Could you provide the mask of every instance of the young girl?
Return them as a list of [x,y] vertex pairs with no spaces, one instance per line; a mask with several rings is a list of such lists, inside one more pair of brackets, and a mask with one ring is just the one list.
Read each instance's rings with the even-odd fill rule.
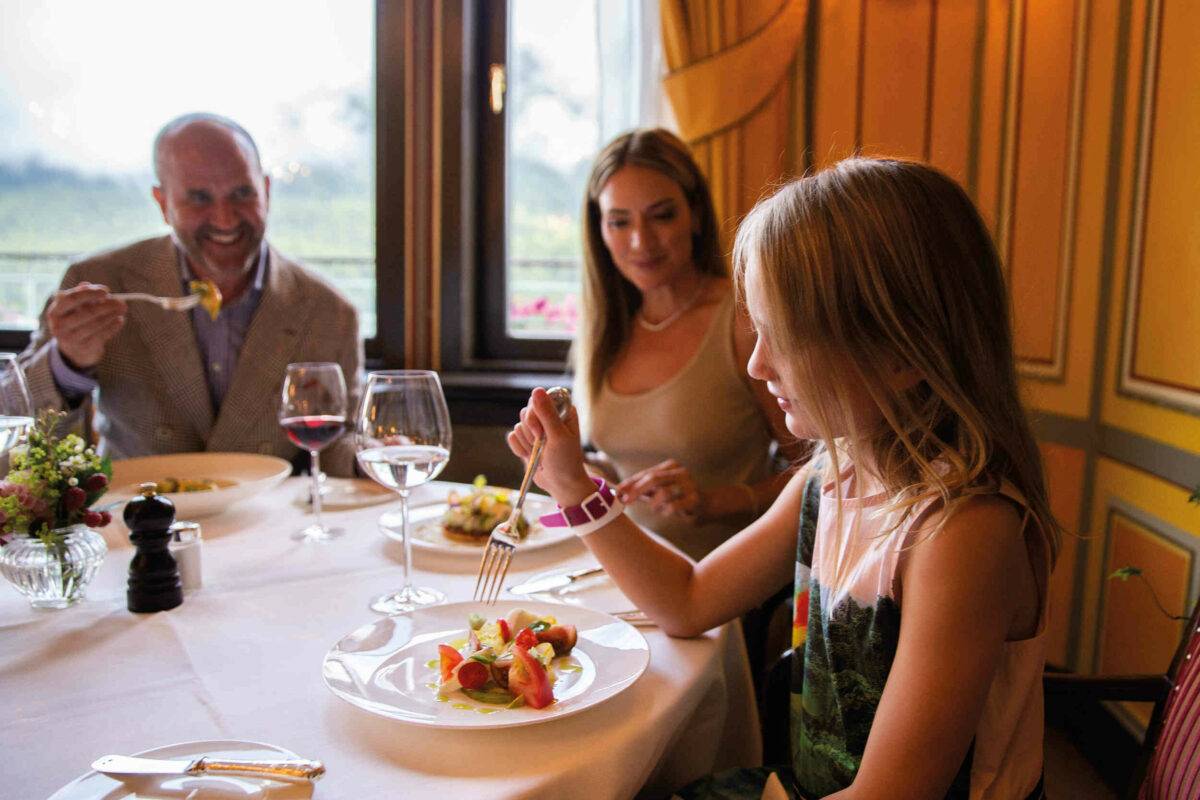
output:
[[[1038,452],[1018,400],[1006,290],[1001,268],[985,226],[964,191],[939,171],[917,163],[855,158],[785,186],[754,209],[739,229],[734,252],[735,282],[759,336],[747,370],[775,395],[793,435],[822,443],[764,515],[697,564],[639,529],[592,483],[584,469],[574,416],[560,422],[544,391],[536,390],[508,442],[516,454],[527,458],[536,436],[548,436],[536,481],[562,505],[589,547],[626,594],[670,635],[693,636],[749,610],[794,575],[797,589],[796,639],[803,652],[803,686],[792,702],[792,771],[782,773],[799,797],[855,798],[979,798],[1013,800],[1041,797],[1042,697],[1047,587],[1060,533],[1048,506]],[[590,510],[582,516],[568,508],[582,503]]]

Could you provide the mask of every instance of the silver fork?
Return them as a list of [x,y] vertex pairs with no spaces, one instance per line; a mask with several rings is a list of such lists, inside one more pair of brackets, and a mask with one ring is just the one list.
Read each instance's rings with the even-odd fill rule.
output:
[[[495,603],[511,562],[518,539],[513,532],[521,513],[531,480],[540,459],[545,438],[540,436],[534,443],[518,498],[508,520],[493,529],[482,557],[473,596],[474,600],[490,605]],[[548,393],[560,417],[565,418],[571,407],[570,391],[562,387],[553,387]]]
[[128,301],[135,300],[151,302],[166,310],[184,311],[193,308],[199,304],[202,298],[201,294],[197,293],[176,297],[165,297],[144,293],[116,293],[109,297]]

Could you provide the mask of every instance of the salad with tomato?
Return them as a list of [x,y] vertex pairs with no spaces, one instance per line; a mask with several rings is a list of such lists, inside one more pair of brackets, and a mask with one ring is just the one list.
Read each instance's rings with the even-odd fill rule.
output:
[[578,639],[575,625],[561,625],[552,617],[539,617],[522,609],[514,609],[506,617],[490,621],[478,614],[468,615],[469,628],[466,642],[460,646],[438,644],[440,676],[437,692],[443,697],[457,691],[478,702],[515,707],[525,705],[539,710],[553,703],[554,660],[570,653]]

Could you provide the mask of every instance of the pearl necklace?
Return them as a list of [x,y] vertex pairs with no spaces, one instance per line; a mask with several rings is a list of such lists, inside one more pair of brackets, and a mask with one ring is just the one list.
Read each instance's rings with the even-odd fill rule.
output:
[[638,324],[647,331],[656,332],[664,330],[675,322],[698,302],[706,289],[707,281],[701,278],[700,286],[694,295],[684,304],[666,318],[656,323],[651,323],[646,320],[643,311],[639,309],[637,319]]

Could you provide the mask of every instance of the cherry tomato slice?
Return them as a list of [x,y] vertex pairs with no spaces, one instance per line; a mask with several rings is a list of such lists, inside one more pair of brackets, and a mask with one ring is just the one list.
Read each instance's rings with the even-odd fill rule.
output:
[[538,637],[532,630],[525,628],[518,633],[515,640],[515,644],[520,647],[527,649],[535,648],[538,643]]
[[459,668],[457,677],[461,685],[467,689],[480,689],[486,684],[490,676],[487,666],[480,662],[468,659]]

